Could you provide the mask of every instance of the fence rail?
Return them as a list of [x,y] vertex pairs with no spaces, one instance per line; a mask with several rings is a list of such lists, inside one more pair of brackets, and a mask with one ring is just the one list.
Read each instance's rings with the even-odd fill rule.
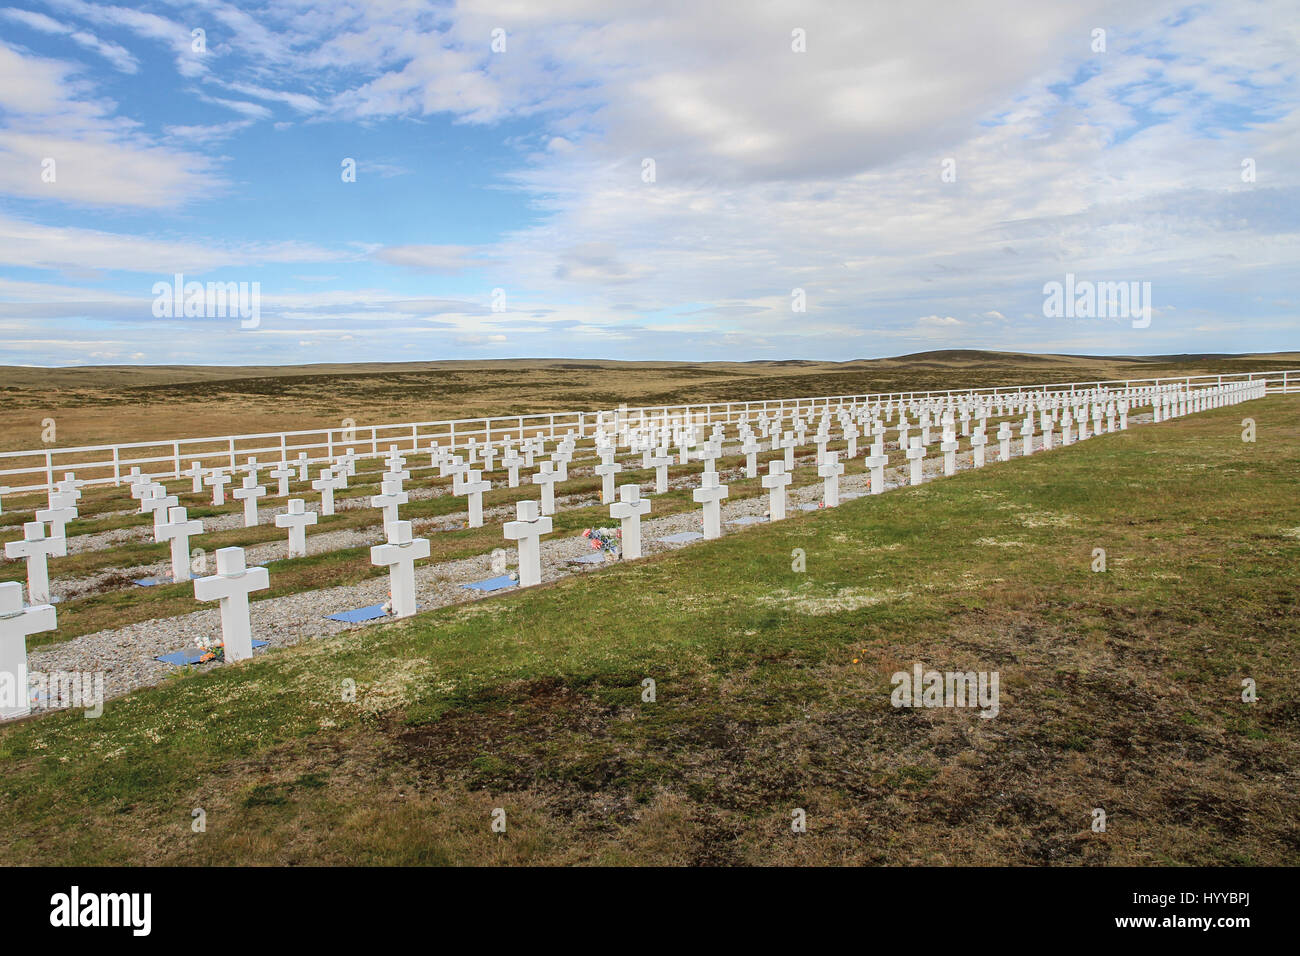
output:
[[[676,405],[627,407],[590,412],[568,412],[261,433],[0,452],[0,495],[48,491],[62,473],[72,471],[88,485],[120,484],[134,467],[153,478],[181,478],[187,463],[198,462],[203,468],[235,468],[250,456],[263,463],[285,461],[318,464],[350,450],[362,458],[377,457],[395,446],[402,452],[423,451],[434,441],[443,449],[465,448],[470,444],[543,436],[551,440],[574,432],[579,439],[589,437],[598,426],[624,422],[672,421],[728,424],[760,414],[806,412],[848,404],[914,402],[953,397],[1013,397],[1046,392],[1087,393],[1097,391],[1205,387],[1236,382],[1265,382],[1268,393],[1300,393],[1300,370],[1003,386]],[[37,482],[11,485],[10,478]]]

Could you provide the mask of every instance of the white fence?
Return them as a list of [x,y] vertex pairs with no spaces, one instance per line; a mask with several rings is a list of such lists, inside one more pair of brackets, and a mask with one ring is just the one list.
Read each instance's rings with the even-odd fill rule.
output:
[[361,457],[378,457],[395,444],[401,451],[425,450],[435,440],[443,448],[464,448],[470,443],[541,436],[551,439],[573,432],[580,438],[588,437],[602,421],[648,419],[730,423],[759,414],[804,412],[843,404],[882,403],[958,396],[1010,396],[1041,392],[1082,392],[1099,389],[1208,386],[1244,381],[1265,382],[1267,391],[1277,393],[1300,392],[1300,369],[1274,372],[1156,378],[866,394],[666,406],[648,406],[589,412],[567,412],[251,434],[0,452],[0,493],[45,492],[66,472],[74,472],[88,484],[118,484],[135,468],[155,479],[180,478],[188,462],[198,461],[206,468],[234,468],[250,456],[264,462],[305,459],[311,464],[326,462],[351,449]]

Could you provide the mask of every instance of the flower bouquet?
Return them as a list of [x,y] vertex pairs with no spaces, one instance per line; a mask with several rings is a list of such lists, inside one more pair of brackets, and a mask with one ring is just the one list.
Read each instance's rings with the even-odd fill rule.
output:
[[202,638],[197,638],[195,643],[201,653],[198,663],[205,663],[214,660],[220,662],[224,661],[224,641],[209,641]]
[[583,531],[583,537],[588,540],[592,549],[603,553],[607,561],[611,561],[621,557],[620,541],[621,537],[621,529],[601,528],[589,528]]

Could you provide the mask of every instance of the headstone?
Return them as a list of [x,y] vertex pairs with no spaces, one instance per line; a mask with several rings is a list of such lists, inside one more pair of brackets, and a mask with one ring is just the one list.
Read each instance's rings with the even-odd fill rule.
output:
[[623,465],[613,461],[610,454],[603,462],[595,467],[594,473],[602,478],[601,500],[602,504],[608,504],[612,502],[615,493],[614,488],[615,476],[622,471]]
[[198,459],[191,461],[191,466],[186,472],[192,479],[192,493],[201,493],[203,486],[203,480],[206,470]]
[[970,437],[973,455],[973,459],[974,467],[981,468],[985,466],[986,460],[986,446],[988,439],[986,434],[982,427],[977,427]]
[[483,526],[483,494],[491,488],[491,482],[483,478],[481,473],[477,470],[469,470],[465,481],[461,483],[458,494],[467,496],[467,507],[468,511],[467,528],[478,528]]
[[381,494],[371,497],[371,506],[383,510],[383,527],[387,536],[391,536],[393,526],[400,518],[398,508],[409,501],[409,495],[394,483],[386,481],[381,483]]
[[46,537],[44,522],[37,521],[24,523],[24,539],[5,543],[5,556],[12,559],[26,558],[29,603],[34,605],[50,603],[48,568],[48,558],[52,556],[66,556],[66,537]]
[[519,470],[524,461],[512,448],[502,459],[502,464],[507,470],[509,488],[517,488],[519,485]]
[[217,469],[203,477],[203,482],[212,488],[212,506],[223,506],[225,502],[225,486],[230,483],[232,479],[230,475]]
[[1034,427],[1032,417],[1027,417],[1022,421],[1020,432],[1023,445],[1023,455],[1027,457],[1033,454],[1034,450],[1033,436],[1034,434]]
[[27,607],[23,607],[22,586],[17,582],[2,582],[0,586],[0,720],[25,716],[30,713],[26,640],[27,635],[53,630],[57,627],[56,609],[45,602]]
[[394,521],[388,532],[388,543],[371,547],[371,561],[373,565],[390,567],[391,608],[394,617],[403,618],[413,616],[417,611],[414,575],[414,562],[430,556],[430,542],[426,539],[414,539],[410,521]]
[[757,475],[757,453],[761,450],[759,442],[751,435],[747,435],[742,445],[741,451],[746,457],[746,475],[747,479],[754,479]]
[[244,527],[249,528],[258,526],[259,521],[258,508],[257,504],[259,499],[266,494],[266,488],[256,484],[256,479],[252,474],[243,479],[243,487],[232,492],[232,497],[243,501],[244,513]]
[[632,560],[642,557],[641,518],[650,511],[651,504],[649,500],[641,498],[639,486],[635,484],[626,484],[618,487],[619,500],[610,505],[610,516],[621,520],[621,532],[622,554],[624,559]]
[[[37,521],[50,524],[51,537],[57,538],[66,536],[65,528],[68,523],[78,517],[78,510],[67,503],[67,499],[60,495],[55,494],[50,508],[36,510],[34,516]],[[173,496],[170,500],[175,504],[176,500]]]
[[540,464],[539,471],[531,477],[531,481],[541,487],[541,494],[540,511],[543,516],[553,515],[555,511],[554,496],[554,485],[560,479],[553,461],[545,461]]
[[216,550],[217,574],[194,580],[195,596],[197,600],[206,601],[218,600],[220,605],[225,661],[234,662],[251,658],[252,654],[251,626],[249,612],[249,592],[269,588],[269,573],[265,567],[246,568],[244,550],[238,546]]
[[1000,424],[997,436],[999,442],[1000,452],[999,460],[1004,462],[1009,460],[1011,456],[1010,444],[1012,439],[1012,429],[1009,422],[1004,421]]
[[[308,470],[309,464],[307,452],[300,452],[297,458],[298,474],[298,480],[303,483],[307,482],[309,477]],[[353,462],[355,458],[350,447],[346,453],[353,458],[349,461],[348,468],[350,474],[353,473]]]
[[319,492],[321,499],[320,516],[333,516],[335,512],[335,504],[334,497],[335,491],[340,490],[346,487],[346,474],[336,474],[333,468],[327,468],[322,470],[319,477],[311,483],[312,489]]
[[727,486],[719,484],[717,472],[707,472],[702,475],[702,486],[693,491],[693,501],[703,504],[703,532],[706,539],[720,538],[721,518],[721,503],[729,494]]
[[673,458],[668,452],[668,446],[662,446],[657,451],[655,456],[651,458],[650,463],[656,472],[655,489],[655,494],[665,494],[668,490],[668,468],[673,462]]
[[165,494],[166,489],[161,485],[154,485],[151,490],[152,494],[146,497],[141,498],[141,510],[152,515],[155,530],[166,522],[168,509],[179,504],[178,496]]
[[784,461],[779,459],[768,463],[769,473],[761,479],[761,485],[769,490],[769,521],[783,520],[786,516],[786,488],[793,480],[793,476],[786,470]]
[[959,445],[956,435],[951,426],[947,426],[943,434],[943,438],[940,444],[940,449],[943,454],[943,472],[945,476],[952,476],[955,472],[955,455]]
[[910,465],[909,481],[911,485],[919,485],[924,481],[923,468],[923,462],[926,452],[921,435],[913,435],[911,439],[911,443],[905,452],[905,456],[909,459]]
[[278,484],[277,497],[286,497],[289,493],[289,479],[293,476],[294,472],[290,465],[285,461],[282,460],[278,466],[268,473],[277,480]]
[[189,537],[203,533],[203,522],[196,519],[188,519],[187,508],[180,506],[169,508],[167,522],[160,526],[155,527],[155,542],[169,541],[172,567],[172,575],[174,583],[191,580]]
[[275,517],[276,527],[289,528],[287,553],[289,558],[306,557],[306,527],[317,523],[318,515],[314,512],[305,511],[305,501],[301,499],[290,499],[288,503],[288,512]]
[[840,500],[839,491],[839,480],[845,469],[844,464],[838,460],[838,452],[823,452],[824,460],[818,468],[818,474],[823,480],[823,502],[827,508],[838,506]]
[[888,457],[877,449],[881,447],[878,441],[873,447],[873,452],[864,459],[865,467],[870,470],[869,483],[869,490],[871,494],[881,494],[884,490],[884,469],[888,462]]
[[503,536],[508,540],[516,540],[518,549],[519,583],[522,588],[541,583],[540,546],[540,537],[552,531],[552,521],[550,517],[541,515],[538,502],[530,500],[516,502],[517,520],[504,523]]

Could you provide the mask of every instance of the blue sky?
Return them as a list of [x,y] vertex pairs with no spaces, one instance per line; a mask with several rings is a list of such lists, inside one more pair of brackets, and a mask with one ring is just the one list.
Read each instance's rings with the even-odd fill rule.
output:
[[[152,2],[126,6],[70,0],[0,3],[0,364],[260,364],[537,356],[693,360],[875,357],[944,347],[1111,354],[1300,349],[1300,202],[1297,86],[1300,10],[1295,2],[1169,3],[807,3],[551,2]],[[1153,322],[1043,317],[1043,286],[1069,273],[1086,280],[1151,282]],[[252,329],[229,317],[155,317],[153,287],[180,272],[187,280],[258,283],[260,320]],[[340,176],[344,159],[357,163],[354,183]]]

